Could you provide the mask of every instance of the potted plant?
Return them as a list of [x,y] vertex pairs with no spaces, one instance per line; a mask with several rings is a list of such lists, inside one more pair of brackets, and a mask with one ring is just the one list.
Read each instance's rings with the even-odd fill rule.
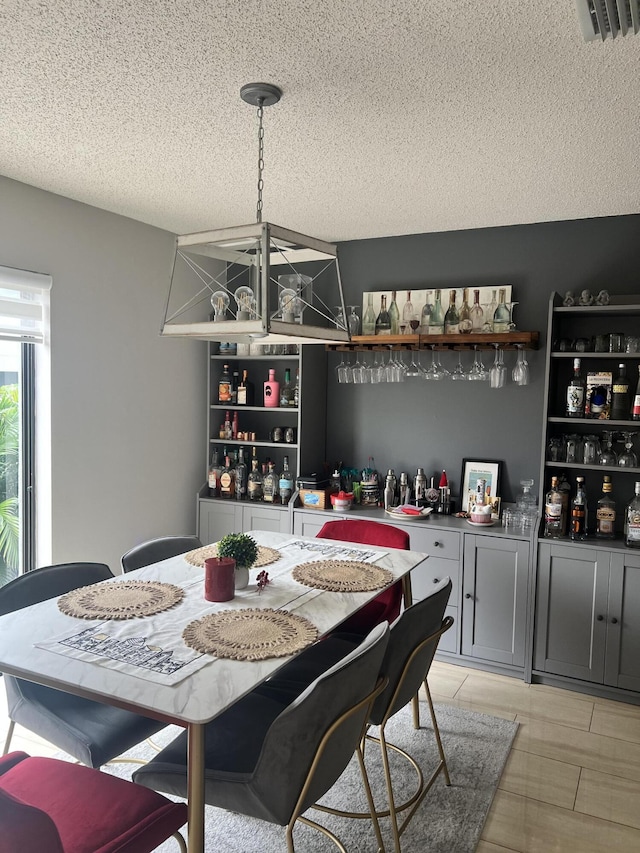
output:
[[236,560],[235,583],[235,589],[244,589],[249,583],[249,570],[257,560],[258,554],[258,546],[255,540],[247,534],[241,533],[232,533],[224,536],[218,544],[217,551],[219,557],[230,557]]

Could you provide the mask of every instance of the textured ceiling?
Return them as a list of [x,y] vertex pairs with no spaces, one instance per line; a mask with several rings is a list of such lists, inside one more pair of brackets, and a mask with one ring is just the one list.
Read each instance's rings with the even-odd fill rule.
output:
[[278,84],[285,92],[280,104],[266,109],[264,219],[325,239],[339,240],[640,212],[640,36],[584,43],[572,0],[148,0],[2,0],[0,16],[0,174],[181,234],[255,221],[257,165],[256,110],[239,100],[240,86],[259,79]]

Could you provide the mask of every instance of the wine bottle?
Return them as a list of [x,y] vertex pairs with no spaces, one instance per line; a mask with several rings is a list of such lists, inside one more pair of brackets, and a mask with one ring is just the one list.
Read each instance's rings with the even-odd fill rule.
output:
[[285,379],[284,384],[281,385],[280,390],[280,407],[289,407],[294,405],[294,395],[293,388],[291,384],[291,379],[290,368],[285,368]]
[[584,485],[584,477],[576,477],[576,494],[572,502],[571,509],[571,540],[583,540],[587,538],[588,522],[588,516],[587,497]]
[[399,311],[396,300],[396,291],[392,291],[392,297],[388,312],[390,320],[390,331],[392,335],[399,335],[399,324],[400,318]]
[[603,491],[602,497],[597,501],[596,518],[596,538],[614,539],[615,535],[616,504],[611,494],[612,490],[611,477],[606,474],[603,478],[602,492]]
[[581,362],[579,358],[573,359],[573,376],[567,387],[566,398],[566,413],[567,417],[584,417],[585,399],[586,384],[581,374],[580,366]]
[[386,305],[386,295],[381,295],[381,307],[375,325],[375,335],[391,335],[391,320]]
[[376,317],[373,305],[373,293],[367,293],[367,306],[363,317],[362,326],[362,331],[363,335],[374,335],[376,331]]
[[479,301],[479,289],[474,289],[474,303],[470,310],[470,313],[473,333],[481,333],[484,322],[484,312]]
[[218,455],[218,451],[214,449],[212,453],[211,463],[208,472],[208,483],[209,493],[211,497],[219,497],[219,486],[220,468]]
[[225,458],[225,467],[222,469],[220,477],[220,496],[223,498],[230,499],[234,497],[235,493],[235,472],[231,465],[230,457],[227,455]]
[[472,329],[471,310],[468,301],[468,288],[463,288],[463,300],[461,308],[459,312],[459,331],[464,334],[470,333]]
[[633,401],[632,410],[632,420],[640,420],[640,365],[638,366],[639,372],[639,376],[635,394]]
[[626,509],[625,518],[625,546],[632,548],[640,548],[640,481],[635,481],[635,496],[630,502]]
[[444,334],[444,315],[441,300],[441,290],[435,290],[435,301],[429,316],[428,334]]
[[444,334],[459,334],[459,315],[455,304],[456,296],[456,290],[450,290],[449,299],[449,305],[444,318]]
[[629,380],[626,375],[626,367],[624,363],[618,364],[618,373],[613,381],[610,414],[611,420],[626,420],[630,419],[631,400],[630,397],[630,385]]
[[242,379],[237,390],[237,405],[254,405],[255,393],[254,384],[248,380],[248,370],[243,370]]
[[244,500],[247,493],[247,467],[244,461],[244,449],[241,447],[238,452],[238,460],[235,467],[235,497],[239,500]]
[[563,513],[563,501],[562,496],[558,488],[558,478],[554,475],[551,480],[551,488],[547,493],[545,499],[544,530],[544,537],[549,538],[558,538],[562,536],[564,532]]
[[499,302],[494,312],[492,326],[493,324],[493,333],[498,334],[507,332],[509,328],[510,317],[510,313],[505,301],[506,293],[505,289],[501,288],[499,291]]

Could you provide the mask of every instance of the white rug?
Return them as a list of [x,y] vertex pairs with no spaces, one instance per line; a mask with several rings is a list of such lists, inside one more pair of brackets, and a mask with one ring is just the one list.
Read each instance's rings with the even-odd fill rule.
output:
[[[505,764],[518,724],[490,716],[440,704],[435,707],[452,784],[447,788],[441,773],[402,837],[402,853],[471,853],[475,850]],[[285,853],[286,847],[283,828],[207,806],[206,811],[206,853]],[[426,702],[421,702],[421,730],[415,730],[412,725],[410,705],[398,713],[387,725],[387,739],[409,751],[420,764],[427,777],[437,762],[437,754]],[[337,818],[312,810],[309,817],[331,828],[343,842],[349,853],[375,853],[377,847],[371,821]],[[366,802],[357,765],[354,761],[324,800],[328,804],[353,810],[360,809]],[[337,848],[321,833],[299,824],[293,832],[297,853],[335,853]],[[367,764],[376,802],[383,808],[386,798],[378,747],[370,743],[367,748]],[[414,775],[406,763],[396,757],[392,764],[396,800],[401,800],[404,792],[414,791]],[[129,756],[149,758],[153,751],[146,744],[130,751]],[[387,820],[380,821],[387,850],[394,850]],[[131,765],[110,765],[108,771],[130,778]],[[177,853],[177,843],[171,839],[158,848],[158,853]],[[180,730],[167,729],[157,737],[158,743],[166,743]]]

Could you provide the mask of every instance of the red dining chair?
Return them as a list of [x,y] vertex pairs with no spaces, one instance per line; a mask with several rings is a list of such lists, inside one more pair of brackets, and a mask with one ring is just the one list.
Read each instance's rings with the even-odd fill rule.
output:
[[[322,538],[406,550],[410,550],[410,538],[407,532],[393,525],[367,520],[346,519],[326,522],[315,538]],[[384,621],[392,624],[400,613],[402,602],[402,582],[398,581],[377,596],[359,611],[338,626],[338,631],[365,635],[376,625]]]
[[183,853],[188,849],[178,831],[187,821],[187,806],[183,803],[175,803],[147,788],[94,769],[56,759],[31,757],[23,752],[14,752],[0,758],[0,853],[128,853],[150,853],[173,834]]

